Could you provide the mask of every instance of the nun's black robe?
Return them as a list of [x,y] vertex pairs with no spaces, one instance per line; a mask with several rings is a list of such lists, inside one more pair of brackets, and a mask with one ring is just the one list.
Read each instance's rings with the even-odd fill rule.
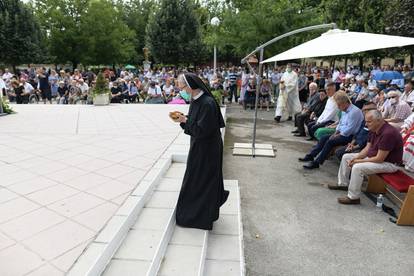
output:
[[222,169],[223,155],[223,142],[221,136],[220,128],[224,126],[224,121],[219,108],[213,97],[207,92],[202,95],[191,103],[186,123],[180,124],[186,134],[191,135],[191,141],[186,170],[183,181],[177,205],[176,220],[177,224],[181,226],[209,230],[213,228],[213,222],[219,218],[219,208],[227,199],[229,192],[224,190]]

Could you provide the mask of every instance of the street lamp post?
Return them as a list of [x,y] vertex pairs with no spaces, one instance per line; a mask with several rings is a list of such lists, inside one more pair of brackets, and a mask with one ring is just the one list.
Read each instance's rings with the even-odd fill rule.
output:
[[[214,75],[216,75],[217,65],[217,55],[216,38],[216,34],[215,32],[214,47],[214,55],[213,68]],[[211,25],[216,28],[217,27],[218,27],[220,23],[220,19],[217,17],[213,17],[210,22]]]

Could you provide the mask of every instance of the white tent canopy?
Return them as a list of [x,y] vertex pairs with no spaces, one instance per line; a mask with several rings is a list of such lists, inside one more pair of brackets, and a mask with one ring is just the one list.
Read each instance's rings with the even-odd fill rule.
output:
[[289,60],[302,58],[319,57],[341,55],[351,54],[371,50],[395,47],[400,47],[410,45],[414,45],[414,38],[397,36],[357,32],[349,32],[348,30],[334,29],[326,32],[314,39],[290,49],[273,57],[263,61],[262,63],[266,63],[285,60]]

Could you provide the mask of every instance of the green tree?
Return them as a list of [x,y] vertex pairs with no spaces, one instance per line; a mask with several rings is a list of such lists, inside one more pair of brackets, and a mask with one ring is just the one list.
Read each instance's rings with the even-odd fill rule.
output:
[[[351,31],[377,33],[385,33],[385,27],[384,18],[386,17],[389,1],[381,0],[355,0],[351,1],[333,0],[323,0],[321,4],[321,10],[326,21],[334,22],[337,23],[338,27],[342,29],[348,29]],[[371,51],[350,56],[358,58],[360,67],[362,67],[364,57],[365,58],[372,57],[380,59],[388,55],[388,50],[377,50],[375,51]],[[348,55],[343,58],[348,58]]]
[[144,46],[145,48],[146,28],[150,14],[156,6],[156,2],[153,0],[132,0],[130,1],[120,1],[117,6],[122,12],[123,19],[129,28],[134,31],[136,35],[134,41],[135,49],[135,53],[128,62],[129,63],[136,64],[140,63],[144,60],[143,51]]
[[[395,35],[414,37],[414,16],[413,18],[414,10],[414,0],[401,0],[399,1],[390,1],[387,15],[385,25],[386,25],[385,29],[388,34]],[[410,55],[410,61],[412,67],[414,64],[414,46],[410,46],[405,48],[405,52]],[[399,48],[398,50],[400,53],[401,51]]]
[[119,11],[115,9],[111,2],[107,0],[92,1],[88,7],[88,11],[81,19],[81,24],[82,28],[81,35],[84,46],[81,60],[83,64],[93,65],[106,64],[115,64],[127,62],[135,54],[134,45],[135,33],[122,21],[122,17]]
[[150,17],[147,27],[147,43],[156,62],[160,62],[170,64],[186,64],[197,63],[201,60],[199,53],[203,50],[203,46],[201,38],[200,25],[194,12],[194,4],[188,0],[162,0],[159,7]]
[[36,62],[38,60],[41,54],[40,44],[41,40],[40,27],[30,7],[17,0],[4,0],[0,6],[0,42],[0,61],[12,65],[14,71],[17,64]]
[[75,69],[84,57],[85,38],[83,34],[81,18],[86,15],[90,0],[35,0],[34,5],[36,13],[43,27],[48,35],[50,53],[54,58],[54,63],[62,63],[71,62]]
[[[218,35],[219,51],[230,51],[239,58],[244,56],[253,50],[259,45],[277,36],[292,30],[311,25],[323,23],[319,10],[318,1],[307,1],[303,0],[295,1],[286,0],[274,1],[270,0],[254,1],[239,0],[237,1],[231,1],[222,14],[222,23],[220,26]],[[266,48],[265,57],[268,57],[298,44],[309,38],[314,33],[303,33],[295,36],[283,39],[272,45]]]

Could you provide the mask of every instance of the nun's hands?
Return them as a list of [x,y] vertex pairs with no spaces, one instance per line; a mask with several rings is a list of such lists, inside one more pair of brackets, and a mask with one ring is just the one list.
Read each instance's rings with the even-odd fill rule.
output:
[[187,121],[187,117],[182,114],[178,114],[178,120],[177,121],[181,123],[186,123]]
[[182,117],[184,117],[186,122],[186,118],[183,113],[182,113],[178,111],[173,111],[175,112],[170,112],[170,114],[169,115],[171,119],[175,122],[179,123],[183,122],[182,119]]

